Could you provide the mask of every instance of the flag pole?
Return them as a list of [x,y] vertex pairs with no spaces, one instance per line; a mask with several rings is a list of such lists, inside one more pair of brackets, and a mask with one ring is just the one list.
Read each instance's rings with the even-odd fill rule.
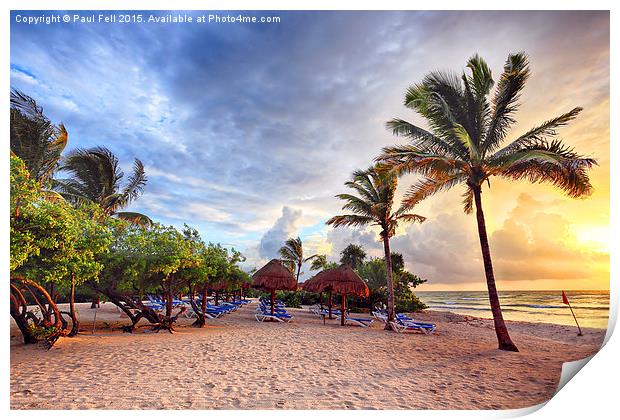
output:
[[578,336],[582,336],[583,335],[579,325],[577,319],[571,306],[570,303],[563,292],[562,292],[564,296],[562,297],[566,298],[566,304],[568,305],[574,319],[578,328]]

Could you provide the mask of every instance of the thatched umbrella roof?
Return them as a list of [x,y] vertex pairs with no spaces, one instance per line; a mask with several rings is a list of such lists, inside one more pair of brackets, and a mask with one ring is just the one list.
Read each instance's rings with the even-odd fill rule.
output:
[[289,269],[284,266],[280,260],[276,259],[273,259],[259,270],[252,275],[253,283],[252,287],[256,289],[268,291],[271,293],[271,315],[274,315],[275,293],[276,290],[296,290],[298,285],[297,281]]
[[318,283],[317,282],[316,280],[317,276],[315,276],[303,282],[302,288],[303,290],[314,293],[319,293],[323,292],[320,290],[316,287]]
[[369,288],[361,277],[348,265],[342,265],[336,268],[322,271],[311,279],[306,282],[305,290],[317,292],[328,291],[339,294],[353,295],[363,297],[369,297]]
[[297,290],[297,281],[291,272],[277,259],[273,259],[259,270],[255,272],[252,277],[253,281],[252,287],[257,289],[269,291],[278,290]]
[[[363,297],[369,297],[369,288],[361,277],[348,265],[342,265],[336,268],[322,271],[311,279],[307,281],[304,289],[309,291],[320,292],[325,292],[334,293],[341,294],[341,325],[345,326],[346,295],[353,295]],[[331,317],[331,304],[330,306],[330,319]]]

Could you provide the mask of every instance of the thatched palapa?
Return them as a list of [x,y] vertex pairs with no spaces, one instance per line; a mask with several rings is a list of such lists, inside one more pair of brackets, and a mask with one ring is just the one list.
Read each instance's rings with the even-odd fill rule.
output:
[[291,272],[284,266],[280,260],[276,259],[273,259],[252,276],[253,282],[252,288],[271,292],[271,312],[273,316],[274,311],[275,291],[278,290],[297,290],[297,281]]
[[317,293],[324,292],[329,292],[329,316],[331,320],[331,293],[341,294],[341,325],[344,325],[346,305],[346,295],[353,295],[363,297],[369,297],[369,288],[361,277],[348,265],[342,265],[333,269],[322,271],[304,284],[304,290]]

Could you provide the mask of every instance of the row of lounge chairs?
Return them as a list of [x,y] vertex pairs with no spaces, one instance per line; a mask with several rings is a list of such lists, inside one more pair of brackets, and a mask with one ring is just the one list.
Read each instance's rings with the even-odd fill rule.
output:
[[272,316],[271,311],[271,303],[268,299],[260,298],[259,304],[257,308],[255,317],[258,322],[272,321],[283,322],[289,323],[293,318],[286,310],[285,304],[280,300],[276,300],[274,303],[274,312]]
[[[426,334],[430,334],[436,330],[436,324],[416,321],[412,318],[402,313],[397,313],[394,321],[390,321],[393,330],[399,333],[414,333],[418,332]],[[372,313],[373,316],[385,323],[388,322],[388,315],[385,309],[376,308]]]
[[[236,311],[240,307],[251,302],[248,300],[243,299],[230,302],[223,302],[219,305],[212,305],[207,301],[205,313],[206,317],[211,319],[218,318],[225,314]],[[149,294],[148,296],[147,294],[148,300],[145,305],[156,311],[165,310],[166,304],[165,300],[158,296]],[[182,299],[173,296],[172,307],[186,306],[188,309],[185,313],[186,317],[190,318],[195,315],[191,307],[191,302],[190,298]],[[193,301],[199,308],[202,303],[200,296]]]
[[[372,324],[373,320],[374,319],[368,318],[351,317],[347,310],[345,313],[345,324],[354,325],[367,328]],[[310,307],[309,310],[316,315],[323,318],[329,316],[329,310],[322,307],[322,306],[317,304]],[[332,316],[337,317],[337,318],[341,316],[341,310],[337,309],[332,309]]]

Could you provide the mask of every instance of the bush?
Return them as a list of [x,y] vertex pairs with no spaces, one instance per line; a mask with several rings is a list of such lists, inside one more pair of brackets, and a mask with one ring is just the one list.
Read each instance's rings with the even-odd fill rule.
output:
[[291,291],[278,291],[276,294],[276,298],[284,302],[285,306],[290,307],[297,308],[301,308],[301,297],[299,293]]

